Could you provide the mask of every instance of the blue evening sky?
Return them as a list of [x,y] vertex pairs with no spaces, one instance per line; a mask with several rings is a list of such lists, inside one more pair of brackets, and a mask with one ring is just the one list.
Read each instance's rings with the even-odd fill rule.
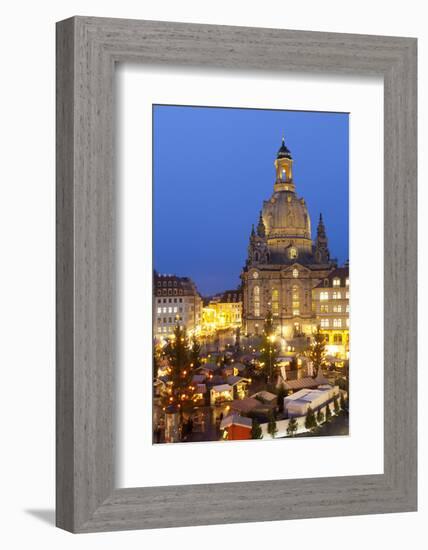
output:
[[257,224],[262,202],[271,196],[275,179],[274,162],[283,135],[293,158],[293,173],[297,195],[305,198],[312,222],[312,235],[314,239],[320,211],[322,212],[329,241],[330,253],[342,263],[348,259],[348,175],[349,115],[344,113],[331,113],[170,106],[158,106],[154,107],[153,137],[154,141],[154,268],[160,273],[171,273],[192,278],[203,296],[238,287],[240,272],[246,260],[248,241],[252,224]]

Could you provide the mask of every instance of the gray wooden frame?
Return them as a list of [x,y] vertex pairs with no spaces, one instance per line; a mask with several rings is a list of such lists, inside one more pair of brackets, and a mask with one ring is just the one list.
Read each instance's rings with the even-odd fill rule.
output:
[[[416,163],[417,157],[416,124],[416,39],[282,30],[81,17],[76,17],[57,23],[57,458],[57,526],[73,532],[82,532],[276,520],[330,516],[412,511],[417,507],[416,363],[417,359],[416,288]],[[385,295],[384,473],[380,475],[121,489],[114,488],[115,426],[114,418],[115,312],[115,216],[113,98],[115,62],[213,67],[257,71],[299,71],[381,75],[384,79],[384,202],[385,235],[384,239]],[[361,192],[369,192],[371,182],[363,181]]]

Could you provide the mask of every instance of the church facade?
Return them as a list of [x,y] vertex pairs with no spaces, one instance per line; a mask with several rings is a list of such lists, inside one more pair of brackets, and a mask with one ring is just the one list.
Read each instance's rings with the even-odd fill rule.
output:
[[276,174],[273,193],[269,200],[264,201],[257,226],[252,228],[248,249],[248,257],[241,274],[243,298],[243,330],[247,335],[261,334],[266,316],[271,310],[278,335],[285,339],[303,335],[310,335],[317,324],[316,312],[312,302],[313,296],[312,290],[337,267],[336,260],[331,260],[325,226],[320,213],[315,240],[312,239],[310,216],[304,199],[298,197],[293,177],[293,158],[283,139],[274,164]]

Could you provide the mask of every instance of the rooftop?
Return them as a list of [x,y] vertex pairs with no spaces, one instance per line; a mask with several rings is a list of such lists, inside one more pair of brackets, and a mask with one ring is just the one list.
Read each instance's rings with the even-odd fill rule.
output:
[[294,380],[287,380],[283,383],[286,390],[296,390],[306,388],[312,389],[324,384],[328,384],[328,380],[321,374],[319,373],[316,378],[310,377],[305,377],[300,379]]
[[339,267],[335,269],[314,288],[333,288],[333,279],[340,279],[340,287],[346,287],[346,279],[349,279],[349,267],[345,266],[343,267]]
[[224,429],[232,425],[238,425],[244,427],[251,428],[252,426],[252,421],[250,418],[242,417],[241,415],[237,414],[232,414],[222,419],[220,426],[220,429]]
[[290,151],[285,144],[284,136],[282,139],[282,143],[280,148],[278,151],[277,155],[277,159],[285,158],[292,159],[291,153]]

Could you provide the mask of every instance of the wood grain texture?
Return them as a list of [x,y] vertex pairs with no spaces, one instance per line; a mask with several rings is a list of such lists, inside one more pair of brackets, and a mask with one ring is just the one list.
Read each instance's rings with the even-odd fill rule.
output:
[[[311,517],[410,511],[417,509],[416,380],[417,347],[416,290],[416,39],[128,20],[76,17],[57,24],[57,525],[72,532],[83,532],[274,520]],[[385,233],[384,237],[385,297],[385,376],[384,475],[124,489],[114,489],[115,425],[114,419],[115,315],[115,207],[113,107],[114,63],[128,62],[254,71],[336,72],[340,74],[383,75],[385,92]]]

